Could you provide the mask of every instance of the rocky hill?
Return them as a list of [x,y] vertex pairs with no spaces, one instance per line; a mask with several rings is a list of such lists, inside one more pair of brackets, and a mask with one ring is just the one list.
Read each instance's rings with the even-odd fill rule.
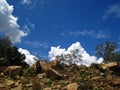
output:
[[33,66],[25,68],[22,68],[22,66],[16,66],[0,67],[0,90],[120,90],[120,68],[116,66],[118,65],[115,63],[111,63],[102,65],[98,64],[92,64],[91,67],[81,66],[77,66],[73,64],[72,65],[68,65],[62,64],[58,61],[56,60],[54,60],[50,62],[38,61],[36,61],[36,62]]

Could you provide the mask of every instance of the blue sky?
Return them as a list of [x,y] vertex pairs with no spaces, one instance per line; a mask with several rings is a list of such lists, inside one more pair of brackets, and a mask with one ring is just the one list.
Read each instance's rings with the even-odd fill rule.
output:
[[59,45],[64,48],[70,47],[69,46],[73,43],[79,41],[84,48],[89,54],[94,55],[95,53],[95,48],[97,45],[106,41],[114,41],[118,43],[119,45],[120,41],[120,1],[118,0],[7,0],[7,1],[9,5],[13,5],[14,9],[12,15],[18,18],[17,22],[19,26],[19,27],[22,31],[27,32],[27,35],[23,35],[26,37],[23,37],[20,43],[15,43],[16,46],[27,49],[28,50],[33,54],[35,55],[39,54],[43,56],[48,56],[48,52],[50,51],[51,46],[59,46]]

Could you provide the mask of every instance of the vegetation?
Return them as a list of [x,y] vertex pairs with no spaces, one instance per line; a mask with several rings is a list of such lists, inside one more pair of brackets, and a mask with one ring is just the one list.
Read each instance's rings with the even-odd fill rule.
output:
[[13,46],[9,38],[7,37],[0,39],[0,66],[16,65],[22,65],[24,58],[25,60],[25,55],[20,53],[19,51],[18,53],[18,48],[15,46]]
[[[77,84],[78,86],[79,87],[75,86],[76,87],[80,90],[118,90],[120,87],[120,68],[116,65],[118,64],[110,65],[109,65],[110,63],[107,64],[109,67],[104,68],[105,65],[106,67],[106,63],[104,64],[97,64],[93,63],[90,67],[87,67],[83,65],[80,66],[76,65],[76,63],[82,61],[81,56],[78,52],[79,52],[77,49],[73,51],[71,51],[71,54],[64,55],[58,56],[56,58],[61,61],[62,64],[54,63],[52,64],[48,62],[40,63],[44,61],[39,56],[39,59],[40,61],[34,65],[27,68],[22,69],[21,72],[23,74],[19,75],[15,74],[15,71],[17,74],[18,70],[14,71],[13,76],[17,77],[15,78],[11,78],[5,77],[8,75],[9,77],[10,73],[5,75],[5,73],[4,71],[6,67],[5,68],[1,68],[2,66],[17,65],[21,65],[19,66],[25,65],[23,62],[25,55],[19,53],[17,47],[13,46],[8,37],[6,37],[1,39],[0,40],[0,69],[4,69],[0,71],[0,86],[2,86],[2,90],[9,90],[5,88],[13,89],[26,90],[49,90],[47,89],[54,90],[66,90],[67,86],[73,83]],[[109,62],[118,60],[120,58],[120,54],[117,50],[117,44],[113,42],[106,42],[102,44],[101,44],[96,47],[96,52],[97,56],[102,57],[104,58],[105,62],[106,62],[110,61]],[[63,77],[59,79],[54,78],[58,76],[59,76]],[[54,70],[56,72],[51,72],[50,69]],[[67,61],[66,58],[69,57],[69,58]],[[13,67],[10,71],[13,69],[14,69]],[[47,75],[48,73],[49,71],[49,75]],[[78,58],[80,59],[75,59]],[[1,90],[1,87],[0,88],[0,90]],[[61,68],[62,66],[62,70]]]
[[115,42],[111,42],[107,41],[106,42],[101,44],[96,47],[96,55],[99,57],[103,57],[104,58],[104,62],[117,61],[120,57],[120,53],[116,50],[118,50],[117,45]]
[[33,77],[37,74],[36,73],[33,69],[28,67],[26,70],[25,74],[23,75],[26,77]]
[[56,56],[56,59],[60,61],[61,61],[61,63],[72,65],[70,64],[79,64],[77,63],[82,61],[81,57],[82,58],[81,54],[80,54],[78,49],[74,49],[76,50],[72,50],[71,49],[70,54],[64,54]]

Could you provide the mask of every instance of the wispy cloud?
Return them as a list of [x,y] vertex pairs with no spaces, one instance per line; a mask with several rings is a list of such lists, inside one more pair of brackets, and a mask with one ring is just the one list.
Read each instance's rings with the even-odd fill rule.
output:
[[65,36],[67,34],[63,32],[64,33],[60,33],[60,35]]
[[45,8],[46,4],[48,1],[49,0],[22,0],[21,3],[22,4],[26,6],[30,9],[32,9],[38,6],[39,5],[38,9],[42,10],[43,9]]
[[120,18],[120,3],[116,3],[116,4],[109,5],[106,11],[105,10],[105,15],[102,17],[103,19],[104,20],[108,18],[110,16],[112,16],[116,18]]
[[33,41],[25,41],[24,43],[31,47],[38,48],[49,48],[49,44],[45,42]]
[[78,36],[76,37],[81,36],[88,36],[92,38],[100,39],[103,38],[107,38],[109,34],[109,32],[105,32],[101,30],[100,30],[96,32],[93,30],[84,30],[82,31],[77,31],[73,32],[69,31],[68,33],[69,35]]
[[25,5],[29,6],[28,5],[32,4],[31,0],[22,0],[21,3],[21,4]]
[[34,24],[29,21],[27,24],[23,25],[23,30],[24,28],[25,32],[30,33],[31,30],[34,30],[35,26],[35,24]]

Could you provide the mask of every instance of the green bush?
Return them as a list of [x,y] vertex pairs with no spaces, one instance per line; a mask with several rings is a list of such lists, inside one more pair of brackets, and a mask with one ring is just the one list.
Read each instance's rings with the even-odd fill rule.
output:
[[53,82],[49,79],[47,77],[44,81],[45,85],[46,85],[50,87],[52,83]]
[[80,73],[81,78],[82,77],[85,77],[91,75],[91,73],[89,72],[83,72],[85,73]]
[[24,75],[26,77],[32,77],[36,75],[35,71],[31,68],[27,68]]
[[87,81],[83,78],[77,78],[76,81],[78,83],[84,82]]

